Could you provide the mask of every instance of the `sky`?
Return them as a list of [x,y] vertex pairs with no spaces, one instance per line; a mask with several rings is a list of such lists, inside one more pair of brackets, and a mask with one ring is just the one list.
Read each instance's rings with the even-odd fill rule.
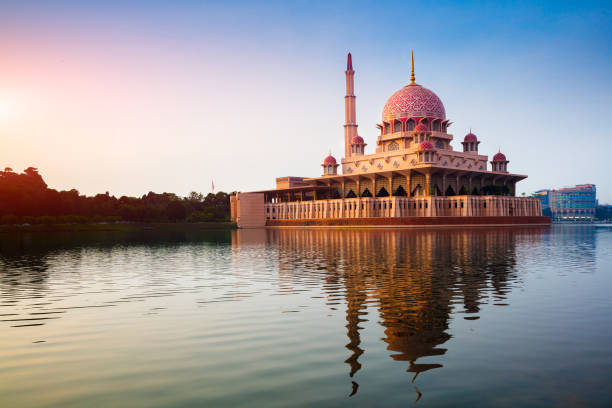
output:
[[353,53],[359,134],[367,141],[366,153],[373,153],[384,102],[410,80],[410,52],[414,49],[416,82],[434,91],[444,103],[456,150],[470,128],[481,139],[480,152],[490,157],[500,149],[509,158],[509,171],[530,176],[516,185],[518,193],[588,183],[597,184],[599,202],[612,204],[612,138],[608,127],[612,114],[612,2],[388,1],[267,1],[263,2],[204,1],[72,1],[37,2],[0,0],[0,166],[20,171],[30,166],[37,167],[51,189],[77,189],[84,194],[142,195],[150,191],[187,195],[190,191],[210,192],[212,181],[218,191],[248,191],[273,188],[276,176],[320,176],[322,159],[331,151],[339,160],[343,152],[343,137],[346,53]]

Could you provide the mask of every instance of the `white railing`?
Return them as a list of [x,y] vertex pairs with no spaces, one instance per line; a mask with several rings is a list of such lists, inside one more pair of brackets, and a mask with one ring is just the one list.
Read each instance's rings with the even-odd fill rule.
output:
[[427,197],[394,197],[372,198],[356,198],[304,201],[265,204],[266,219],[272,220],[297,219],[325,219],[348,218],[443,216],[541,216],[540,200],[536,198],[493,196],[457,196],[447,197],[429,196]]

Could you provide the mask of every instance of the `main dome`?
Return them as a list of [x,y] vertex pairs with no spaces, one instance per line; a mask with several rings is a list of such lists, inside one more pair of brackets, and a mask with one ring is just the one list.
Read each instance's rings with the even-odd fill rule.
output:
[[417,84],[409,84],[396,92],[388,99],[383,109],[382,118],[384,122],[390,122],[395,119],[422,118],[432,118],[445,120],[446,118],[444,106],[442,102],[434,92]]

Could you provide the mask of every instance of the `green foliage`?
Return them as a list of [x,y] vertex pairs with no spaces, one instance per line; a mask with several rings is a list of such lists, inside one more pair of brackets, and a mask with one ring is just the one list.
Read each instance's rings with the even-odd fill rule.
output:
[[20,174],[7,167],[0,174],[0,223],[9,225],[24,224],[36,225],[102,223],[113,223],[121,221],[140,222],[158,222],[188,220],[202,222],[230,220],[229,194],[222,192],[205,195],[192,191],[187,197],[182,198],[172,193],[149,193],[139,198],[124,196],[117,198],[107,192],[90,197],[82,195],[76,190],[60,191],[49,189],[35,167],[29,167]]

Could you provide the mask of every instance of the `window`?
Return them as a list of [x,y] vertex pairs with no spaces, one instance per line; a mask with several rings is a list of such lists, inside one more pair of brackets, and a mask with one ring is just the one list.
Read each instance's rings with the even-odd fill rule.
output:
[[414,130],[415,124],[414,120],[413,119],[409,119],[406,123],[406,129],[407,131],[411,131]]
[[394,132],[401,132],[402,130],[402,123],[399,121],[395,121],[394,126]]
[[397,142],[393,141],[388,146],[388,151],[392,151],[399,150],[399,144]]

